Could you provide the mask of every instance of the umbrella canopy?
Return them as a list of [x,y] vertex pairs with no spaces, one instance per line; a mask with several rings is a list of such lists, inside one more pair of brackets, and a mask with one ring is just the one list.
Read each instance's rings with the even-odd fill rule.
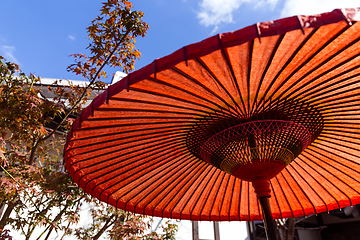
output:
[[259,23],[231,33],[220,34],[187,46],[139,70],[129,74],[125,79],[111,86],[94,100],[74,123],[65,148],[65,162],[67,170],[75,182],[89,194],[116,207],[141,214],[180,219],[222,221],[262,220],[261,210],[252,183],[260,185],[257,189],[257,194],[262,191],[262,180],[271,183],[263,195],[271,194],[270,202],[273,218],[290,218],[328,211],[360,203],[360,22],[360,9],[339,9],[332,12],[313,16],[296,16],[271,22]]

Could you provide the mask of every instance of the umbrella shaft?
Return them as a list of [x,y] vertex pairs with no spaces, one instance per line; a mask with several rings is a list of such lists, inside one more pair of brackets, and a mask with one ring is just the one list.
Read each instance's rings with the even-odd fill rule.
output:
[[272,216],[269,200],[269,197],[265,197],[267,196],[263,197],[260,197],[258,198],[262,209],[265,226],[265,230],[266,234],[268,240],[277,240],[276,229],[274,220]]

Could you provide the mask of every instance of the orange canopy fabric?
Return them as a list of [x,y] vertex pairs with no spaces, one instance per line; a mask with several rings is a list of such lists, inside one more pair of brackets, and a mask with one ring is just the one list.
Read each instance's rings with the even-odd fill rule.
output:
[[360,9],[344,9],[313,16],[297,16],[270,22],[256,24],[234,32],[216,35],[196,44],[189,45],[139,70],[129,74],[126,78],[111,86],[94,100],[74,123],[65,148],[65,162],[66,168],[73,180],[89,194],[116,207],[132,212],[154,216],[180,219],[222,221],[262,220],[260,207],[251,183],[236,178],[205,162],[189,149],[195,140],[188,139],[192,131],[204,121],[214,121],[218,119],[248,119],[277,101],[288,99],[301,102],[317,110],[321,116],[323,126],[320,135],[291,163],[275,177],[271,181],[272,196],[270,202],[274,218],[289,218],[314,214],[360,203],[360,22]]

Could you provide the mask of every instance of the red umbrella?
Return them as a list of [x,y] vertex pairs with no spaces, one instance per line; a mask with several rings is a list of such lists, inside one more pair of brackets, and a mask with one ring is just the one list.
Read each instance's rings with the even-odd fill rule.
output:
[[262,219],[258,196],[266,211],[269,197],[272,211],[270,218],[291,218],[324,212],[360,203],[360,22],[360,9],[338,9],[328,13],[311,16],[297,16],[253,25],[237,31],[218,35],[187,46],[129,75],[121,81],[111,86],[94,100],[81,114],[72,127],[65,149],[66,168],[75,182],[89,194],[116,207],[141,214],[178,219],[224,221],[245,221]]

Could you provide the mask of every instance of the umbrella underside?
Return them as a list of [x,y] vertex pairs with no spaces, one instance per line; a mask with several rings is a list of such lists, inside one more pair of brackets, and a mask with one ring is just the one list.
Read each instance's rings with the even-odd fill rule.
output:
[[208,117],[202,118],[189,133],[187,137],[187,147],[194,155],[210,164],[243,180],[250,181],[258,177],[264,177],[270,179],[278,174],[281,170],[298,156],[319,134],[323,127],[323,119],[320,113],[313,107],[309,109],[309,104],[300,104],[299,102],[286,100],[279,102],[272,102],[267,108],[263,107],[258,108],[259,114],[254,114],[249,118],[240,119],[235,116],[223,118],[211,116],[211,122]]
[[[133,73],[97,97],[74,124],[65,149],[66,168],[76,183],[93,196],[116,207],[141,214],[172,218],[198,220],[258,220],[262,218],[260,208],[250,180],[254,177],[254,170],[248,164],[269,161],[280,167],[280,173],[270,180],[271,194],[270,203],[274,218],[287,218],[314,214],[360,203],[360,23],[341,20],[328,21],[333,18],[342,19],[338,11],[313,17],[293,17],[213,37],[196,44],[190,45]],[[272,167],[261,165],[257,171],[264,172]],[[311,23],[299,26],[299,19]],[[228,174],[236,172],[238,178]]]

